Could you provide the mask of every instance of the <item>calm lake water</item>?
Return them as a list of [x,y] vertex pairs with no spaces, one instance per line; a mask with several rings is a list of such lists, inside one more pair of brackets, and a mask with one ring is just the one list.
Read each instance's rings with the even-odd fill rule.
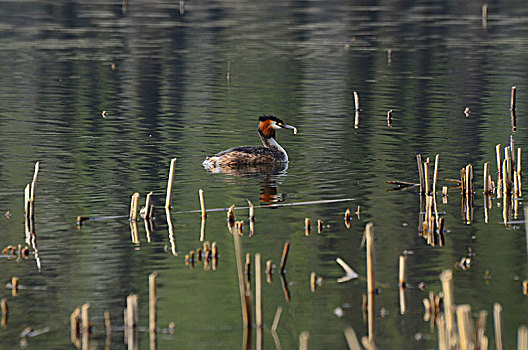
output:
[[[437,331],[424,321],[422,299],[442,290],[438,276],[444,269],[453,269],[456,304],[470,304],[474,313],[489,311],[486,332],[492,349],[495,345],[492,312],[495,301],[503,306],[505,348],[516,347],[518,326],[528,323],[522,281],[528,278],[526,235],[522,223],[504,225],[502,199],[494,199],[486,224],[482,191],[483,163],[490,162],[495,181],[495,144],[507,145],[512,135],[516,146],[528,150],[526,112],[528,108],[528,9],[524,0],[490,1],[487,27],[482,27],[482,1],[185,1],[128,1],[124,10],[121,1],[4,1],[0,7],[0,183],[0,212],[13,214],[0,217],[0,246],[25,244],[23,199],[25,185],[31,181],[35,162],[40,161],[35,208],[36,252],[33,246],[28,260],[0,259],[0,281],[5,284],[17,275],[21,286],[17,297],[6,287],[0,296],[8,298],[9,316],[6,328],[0,328],[0,348],[71,349],[69,317],[76,306],[89,302],[94,330],[91,347],[105,348],[104,310],[109,312],[112,324],[119,328],[128,294],[139,294],[141,326],[148,326],[148,274],[158,271],[158,320],[160,329],[174,321],[174,334],[159,333],[158,349],[242,349],[243,331],[233,240],[226,226],[225,212],[211,212],[207,219],[205,239],[218,244],[220,256],[216,270],[205,271],[201,262],[192,269],[185,264],[185,255],[200,247],[200,214],[183,212],[199,209],[198,190],[203,187],[208,209],[276,201],[284,203],[352,198],[349,202],[256,209],[255,235],[247,236],[247,210],[236,210],[237,219],[246,221],[243,250],[279,264],[284,242],[292,244],[285,272],[291,300],[287,302],[278,273],[263,287],[264,349],[280,348],[269,332],[278,305],[283,308],[277,332],[281,349],[297,349],[301,331],[310,332],[310,349],[346,349],[343,328],[352,326],[360,338],[367,334],[362,308],[366,272],[365,251],[360,247],[365,224],[374,222],[376,258],[376,342],[380,349],[437,349]],[[455,186],[445,178],[459,178],[460,169],[471,163],[475,170],[474,212],[470,223],[463,216],[460,189],[450,188],[447,204],[437,201],[448,231],[444,246],[429,246],[419,233],[420,197],[417,187],[395,192],[387,180],[418,182],[415,156],[419,153],[425,158],[440,155],[439,186]],[[206,156],[232,146],[260,144],[256,130],[258,115],[275,113],[300,132],[279,131],[278,140],[289,153],[288,169],[251,173],[207,173],[200,164]],[[76,227],[76,216],[128,215],[131,194],[140,192],[140,205],[151,190],[156,208],[154,228],[147,236],[142,219],[139,223],[139,244],[133,243],[127,218],[86,221],[81,230]],[[177,156],[173,203],[174,242],[170,240],[163,208],[170,161]],[[408,250],[407,312],[399,313],[398,256]],[[359,279],[337,284],[344,271],[335,261],[340,256],[361,275]],[[512,132],[509,106],[511,86],[517,86],[517,130]],[[304,220],[324,220],[325,231],[305,236]],[[455,265],[470,249],[474,254],[469,270],[455,269]],[[358,129],[354,127],[354,91],[358,91],[361,109]],[[111,349],[125,349],[122,332],[112,332]],[[360,206],[360,217],[353,215],[350,229],[342,221],[346,207],[353,212]],[[312,271],[324,280],[313,294],[309,282]],[[18,336],[27,326],[45,333],[24,339]],[[139,348],[149,349],[148,333],[141,332]],[[519,201],[518,215],[510,220],[523,220],[523,203]],[[393,127],[387,127],[387,111],[393,109]],[[425,291],[416,287],[425,281]]]

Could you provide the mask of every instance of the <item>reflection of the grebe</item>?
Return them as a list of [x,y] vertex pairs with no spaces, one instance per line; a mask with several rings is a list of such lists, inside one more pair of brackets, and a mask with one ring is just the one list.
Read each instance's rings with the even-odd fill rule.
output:
[[260,178],[260,200],[261,204],[270,204],[282,201],[284,199],[284,195],[278,192],[278,184],[280,184],[282,178],[286,176],[286,172],[288,168],[288,163],[275,163],[271,164],[248,165],[233,167],[217,167],[206,170],[215,173],[222,173],[232,175],[232,177],[227,179],[237,182],[238,178],[243,177],[253,177]]

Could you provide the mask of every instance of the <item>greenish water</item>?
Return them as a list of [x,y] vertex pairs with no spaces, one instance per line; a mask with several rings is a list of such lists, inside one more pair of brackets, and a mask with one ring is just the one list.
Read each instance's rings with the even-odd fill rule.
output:
[[[360,248],[364,227],[369,221],[375,224],[376,280],[381,292],[376,297],[376,342],[380,349],[437,349],[437,332],[424,320],[422,299],[442,290],[438,276],[445,269],[454,269],[455,303],[469,303],[473,311],[488,310],[486,334],[494,348],[492,309],[496,301],[503,306],[505,348],[515,348],[518,327],[526,323],[527,297],[522,294],[521,282],[528,278],[526,237],[523,224],[503,225],[502,200],[494,199],[487,224],[484,219],[482,168],[487,160],[495,170],[495,144],[507,145],[512,134],[517,147],[527,149],[525,112],[528,75],[528,10],[522,0],[489,3],[488,28],[481,26],[481,1],[362,1],[185,2],[183,12],[178,2],[130,1],[124,13],[121,1],[83,2],[6,1],[0,8],[0,183],[0,213],[12,212],[10,219],[0,216],[0,246],[25,244],[23,201],[24,186],[32,180],[34,163],[40,161],[35,210],[35,228],[40,271],[33,247],[27,260],[0,259],[0,282],[18,276],[22,287],[15,298],[6,287],[0,296],[7,297],[10,312],[6,328],[0,329],[0,349],[18,348],[23,328],[50,330],[27,340],[31,349],[71,349],[69,317],[74,308],[89,301],[94,329],[91,345],[103,349],[106,339],[103,314],[108,309],[113,324],[120,327],[128,293],[139,294],[141,326],[148,326],[148,274],[158,271],[158,322],[163,329],[174,321],[175,334],[160,333],[157,348],[229,349],[242,348],[243,330],[233,242],[222,211],[208,214],[205,239],[218,244],[220,255],[217,270],[204,271],[203,265],[186,266],[183,256],[200,247],[200,214],[178,212],[199,209],[198,190],[204,188],[207,208],[221,208],[274,198],[285,203],[352,198],[349,202],[256,209],[255,235],[247,237],[247,210],[236,211],[237,219],[246,221],[242,250],[279,263],[285,240],[292,244],[285,273],[291,300],[287,302],[278,274],[263,286],[264,349],[277,348],[269,330],[278,305],[284,308],[277,331],[282,349],[297,349],[300,332],[310,331],[310,349],[346,349],[343,329],[351,325],[360,337],[368,334],[362,315],[362,299],[367,287],[364,278],[339,284],[343,271],[335,261],[338,256],[365,277],[365,251]],[[440,153],[440,186],[453,186],[445,178],[459,178],[459,170],[471,162],[475,170],[474,216],[470,225],[463,219],[459,189],[450,189],[448,204],[438,203],[448,230],[443,247],[430,247],[419,235],[420,197],[416,188],[392,192],[386,180],[418,181],[415,154],[431,158]],[[258,145],[257,118],[263,114],[276,114],[299,130],[298,135],[280,131],[277,138],[291,158],[286,170],[273,173],[207,173],[200,164],[206,156],[236,145]],[[88,221],[78,230],[76,216],[128,215],[131,194],[140,192],[140,204],[151,190],[156,208],[155,228],[147,239],[143,221],[138,222],[140,243],[132,243],[128,219]],[[163,208],[170,160],[177,157],[172,205],[176,256],[172,254]],[[407,313],[399,314],[398,257],[405,250],[413,252],[408,257]],[[509,104],[511,86],[517,86],[517,130],[512,133]],[[320,234],[304,235],[305,217],[330,225]],[[475,253],[469,270],[455,269],[455,263],[468,254],[468,246]],[[359,128],[354,127],[354,90],[359,93],[361,110]],[[342,221],[346,207],[354,212],[359,204],[361,217],[353,216],[350,229]],[[123,332],[112,332],[111,349],[124,349]],[[309,283],[312,270],[324,280],[312,294]],[[149,348],[148,333],[140,333],[140,349]],[[393,128],[387,128],[386,114],[393,109]],[[472,109],[469,118],[462,113],[467,105]],[[523,220],[521,200],[517,219]],[[425,281],[427,290],[416,288]],[[226,79],[229,64],[232,78]]]

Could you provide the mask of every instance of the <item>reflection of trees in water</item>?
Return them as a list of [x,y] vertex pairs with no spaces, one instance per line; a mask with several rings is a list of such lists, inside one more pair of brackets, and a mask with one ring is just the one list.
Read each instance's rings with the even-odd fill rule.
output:
[[288,167],[288,163],[275,163],[273,164],[244,165],[234,166],[224,166],[208,169],[208,171],[215,173],[221,173],[229,175],[227,179],[228,182],[236,183],[239,182],[240,178],[256,178],[260,180],[260,203],[262,204],[279,202],[283,200],[284,196],[283,194],[278,192],[278,185],[285,176]]

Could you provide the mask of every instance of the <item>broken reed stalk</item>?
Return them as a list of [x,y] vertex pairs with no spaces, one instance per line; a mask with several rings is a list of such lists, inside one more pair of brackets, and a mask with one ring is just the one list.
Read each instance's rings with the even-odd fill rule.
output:
[[76,307],[70,316],[71,336],[71,340],[78,349],[81,347],[81,342],[79,337],[81,328],[81,307]]
[[85,304],[81,306],[81,327],[80,329],[82,333],[89,333],[90,331],[90,322],[89,313],[90,305],[89,303],[85,303]]
[[235,206],[233,205],[231,205],[228,210],[227,214],[227,218],[228,224],[231,228],[235,222],[235,218],[234,211]]
[[255,220],[254,213],[254,207],[250,200],[248,198],[247,200],[249,208],[249,219],[250,221],[254,221]]
[[406,287],[406,263],[407,257],[404,255],[400,255],[399,260],[399,286],[402,287]]
[[149,332],[156,332],[157,330],[157,279],[158,273],[154,272],[149,275]]
[[322,233],[324,229],[324,224],[322,220],[320,219],[318,219],[317,222],[318,234]]
[[134,221],[138,220],[137,219],[138,210],[138,203],[139,193],[137,192],[133,194],[131,198],[131,204],[130,211],[129,220]]
[[484,173],[483,177],[484,189],[484,194],[486,195],[490,195],[492,191],[491,186],[489,171],[489,162],[486,162],[484,165]]
[[499,199],[502,194],[502,169],[501,150],[501,146],[502,145],[498,144],[495,146],[496,154],[497,174],[497,180],[496,185],[497,183],[497,195]]
[[243,322],[244,328],[248,329],[250,327],[251,315],[250,299],[248,293],[247,294],[243,268],[241,244],[240,240],[240,236],[237,234],[233,234],[236,261],[240,295],[242,312]]
[[359,128],[359,111],[355,111],[355,115],[354,128],[357,129]]
[[251,288],[251,255],[250,253],[246,253],[245,269],[246,283],[246,292],[249,292]]
[[173,186],[173,182],[175,169],[175,165],[177,158],[175,158],[171,159],[169,174],[167,188],[166,197],[165,208],[166,208],[170,209],[171,205],[172,194]]
[[437,154],[435,158],[435,164],[433,178],[433,189],[432,191],[434,196],[436,194],[437,188],[438,173],[439,165],[439,154]]
[[145,220],[149,220],[152,219],[153,213],[153,206],[151,203],[151,198],[153,193],[152,191],[147,194],[146,199],[144,213],[144,218]]
[[311,231],[311,220],[309,218],[305,218],[305,235],[308,236],[310,235]]
[[513,111],[516,110],[516,86],[512,86],[511,90],[511,94],[510,109],[511,110]]
[[465,180],[465,187],[464,185],[466,195],[470,196],[471,195],[473,194],[473,169],[471,164],[468,164],[465,169],[465,177],[464,182]]
[[392,127],[392,116],[393,110],[389,110],[387,113],[387,123],[388,127]]
[[357,92],[358,91],[354,91],[353,93],[354,97],[355,111],[360,111],[359,100],[359,96]]
[[417,154],[416,157],[418,169],[419,177],[420,188],[420,192],[422,195],[425,194],[424,174],[422,161],[421,154]]
[[374,305],[375,285],[374,262],[374,234],[373,223],[368,223],[365,228],[366,246],[367,282],[368,306],[368,335],[369,343],[374,344],[374,340],[375,336],[374,331]]
[[503,350],[503,340],[502,331],[503,327],[502,318],[502,307],[499,303],[495,303],[493,309],[494,321],[495,339],[496,349],[499,350]]
[[263,328],[262,305],[262,286],[261,261],[261,257],[260,253],[256,253],[255,256],[255,297],[256,319],[256,324],[257,328]]
[[518,328],[517,337],[517,349],[520,350],[528,350],[528,327],[524,325],[522,325]]
[[519,177],[522,172],[521,163],[521,148],[517,148],[517,159],[516,163],[517,171]]
[[135,329],[137,327],[139,319],[138,308],[138,295],[134,294],[130,294],[127,298],[127,306],[126,317],[127,315],[126,324],[129,332],[132,333],[131,331]]
[[486,3],[482,5],[482,26],[485,30],[487,28],[488,10],[488,4]]
[[431,193],[430,180],[430,160],[428,157],[426,161],[424,164],[424,172],[425,190],[425,194],[428,195]]
[[316,289],[317,280],[317,276],[315,272],[312,272],[310,276],[310,286],[312,293],[314,293]]
[[279,271],[282,274],[284,274],[284,270],[286,265],[288,255],[290,244],[289,240],[288,242],[287,240],[284,245],[283,252],[281,259],[281,261]]
[[304,331],[300,333],[299,338],[299,350],[308,350],[309,334],[309,332],[308,331]]
[[457,337],[456,333],[456,329],[454,313],[454,308],[455,308],[453,291],[452,270],[444,270],[440,275],[440,279],[442,284],[442,288],[444,296],[443,303],[444,301],[444,311],[446,323],[447,336],[447,344],[451,344],[455,342]]
[[205,207],[204,193],[203,189],[199,189],[199,195],[201,211],[202,218],[206,218],[207,216],[207,215]]
[[105,324],[106,334],[109,335],[111,334],[111,323],[109,311],[104,311],[104,320]]
[[344,330],[344,334],[346,339],[349,350],[361,350],[362,348],[359,343],[357,336],[353,328],[351,327],[346,327]]
[[14,296],[18,295],[19,282],[19,278],[14,276],[13,276],[11,280],[12,294]]
[[474,330],[472,317],[471,312],[471,308],[469,304],[464,304],[456,307],[457,320],[458,326],[459,336],[460,350],[469,350],[474,348],[475,342],[475,334]]
[[476,333],[476,349],[487,349],[488,347],[488,339],[484,334],[486,326],[487,310],[483,310],[478,313],[480,314],[479,315],[477,320]]

